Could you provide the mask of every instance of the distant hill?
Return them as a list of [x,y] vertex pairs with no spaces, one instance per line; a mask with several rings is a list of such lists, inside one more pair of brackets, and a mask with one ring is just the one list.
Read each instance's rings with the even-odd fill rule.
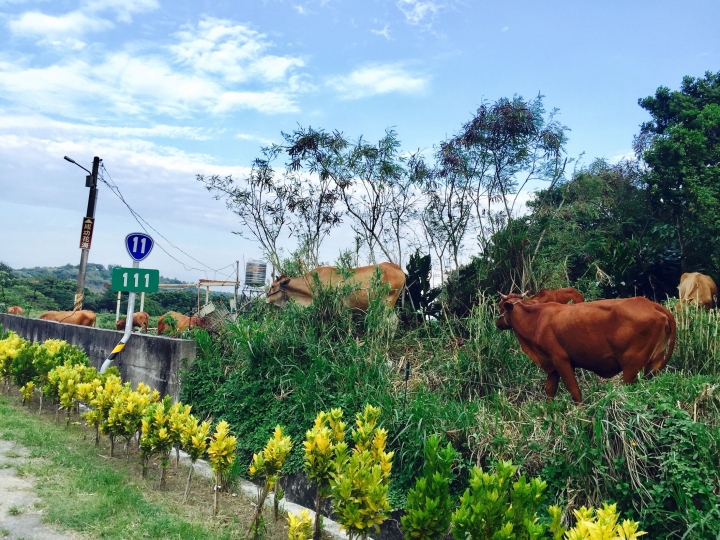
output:
[[[25,309],[46,310],[66,310],[73,308],[78,266],[46,267],[24,268],[16,270],[0,262],[0,309],[15,304]],[[117,296],[109,287],[113,265],[88,264],[85,286],[86,292],[83,307],[98,312],[115,312]],[[188,315],[197,309],[198,299],[196,286],[177,291],[163,291],[146,294],[144,309],[153,317],[172,310]],[[211,291],[211,300],[223,303],[231,297],[232,293]],[[179,280],[160,277],[160,283],[184,283]],[[121,311],[126,311],[127,295],[123,296]],[[202,300],[206,291],[201,290]]]
[[[77,280],[79,265],[74,265],[69,264],[59,267],[39,267],[15,269],[11,270],[16,278],[34,278],[53,277],[63,280]],[[88,263],[87,268],[85,282],[85,287],[96,293],[102,293],[105,288],[105,284],[109,284],[111,280],[112,268],[122,265],[109,265],[106,267],[101,264]],[[160,276],[160,283],[184,283],[179,280]]]

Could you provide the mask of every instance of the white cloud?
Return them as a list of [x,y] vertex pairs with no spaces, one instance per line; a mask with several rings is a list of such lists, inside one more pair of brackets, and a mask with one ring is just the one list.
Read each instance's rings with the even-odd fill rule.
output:
[[17,133],[25,133],[33,131],[41,132],[50,137],[98,136],[104,138],[165,138],[201,141],[210,139],[212,135],[208,129],[185,126],[175,126],[163,124],[150,125],[146,127],[124,126],[110,126],[58,121],[41,115],[33,115],[23,116],[10,114],[0,109],[0,130],[11,130]]
[[121,22],[128,23],[132,21],[131,16],[136,13],[140,13],[154,10],[158,8],[159,4],[157,0],[86,0],[85,5],[85,9],[92,12],[98,12],[111,11],[115,12],[117,20]]
[[113,27],[112,22],[85,13],[79,9],[59,16],[52,16],[36,11],[25,12],[15,19],[8,22],[8,26],[11,32],[18,36],[33,38],[39,38],[38,43],[43,45],[68,46],[73,49],[80,49],[85,45],[79,38],[88,33],[101,32]]
[[508,31],[509,30],[509,26],[506,26],[502,28],[501,31],[504,32]]
[[297,57],[269,55],[264,52],[272,46],[264,35],[245,26],[221,19],[205,18],[198,23],[197,28],[189,27],[177,33],[180,43],[169,48],[180,62],[202,72],[219,75],[231,82],[245,82],[252,79],[274,82],[281,81],[286,78],[293,68],[304,66],[304,61]]
[[386,24],[385,25],[382,30],[378,30],[370,29],[371,33],[382,36],[389,41],[393,39],[390,37],[389,26],[390,25]]
[[432,0],[398,0],[397,3],[398,8],[402,11],[405,16],[407,22],[413,25],[416,25],[422,22],[425,18],[433,19],[442,6],[438,3]]
[[335,77],[328,80],[327,84],[339,92],[345,99],[356,99],[375,95],[395,92],[411,94],[421,93],[427,87],[428,79],[422,75],[412,74],[397,65],[372,65],[359,68],[347,75]]
[[93,58],[88,55],[68,54],[56,64],[41,67],[29,66],[20,61],[13,63],[0,61],[0,94],[7,101],[22,105],[31,110],[80,118],[93,114],[112,118],[123,114],[142,115],[160,113],[175,117],[185,117],[200,112],[224,113],[238,109],[253,109],[263,113],[285,113],[298,111],[295,95],[314,89],[306,75],[295,71],[305,63],[301,58],[268,54],[271,44],[264,35],[246,27],[223,20],[205,18],[195,27],[187,27],[176,34],[178,44],[150,52],[139,52],[128,49]]
[[131,15],[159,8],[158,0],[86,0],[79,9],[60,15],[50,15],[37,11],[26,11],[8,22],[8,27],[12,33],[18,36],[33,38],[39,38],[38,44],[77,50],[82,48],[86,45],[80,38],[88,34],[103,32],[114,27],[112,22],[99,16],[100,13],[113,12],[119,22],[131,23]]
[[299,109],[293,99],[285,93],[268,91],[269,92],[225,92],[219,98],[212,112],[223,113],[235,109],[254,109],[260,112],[270,114],[298,112]]

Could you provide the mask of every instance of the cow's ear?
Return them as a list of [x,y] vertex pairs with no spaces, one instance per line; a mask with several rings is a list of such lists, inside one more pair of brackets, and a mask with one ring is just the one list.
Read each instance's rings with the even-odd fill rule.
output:
[[506,312],[512,310],[514,306],[514,303],[509,301],[507,301],[503,303],[503,307],[505,308]]
[[286,287],[290,282],[290,278],[287,278],[279,282],[279,285],[282,287]]

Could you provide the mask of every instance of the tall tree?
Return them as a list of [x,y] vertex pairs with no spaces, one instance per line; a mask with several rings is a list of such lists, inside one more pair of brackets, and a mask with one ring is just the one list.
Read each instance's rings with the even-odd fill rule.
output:
[[483,103],[472,118],[450,142],[454,150],[455,162],[455,173],[463,175],[472,186],[471,193],[480,230],[479,240],[483,249],[486,240],[517,217],[519,194],[533,181],[547,181],[552,185],[562,178],[567,161],[564,157],[564,148],[567,128],[555,120],[557,109],[546,115],[541,94],[534,99],[527,101],[516,95],[512,99],[502,98],[491,104]]
[[666,87],[660,87],[654,95],[639,100],[639,105],[651,114],[652,119],[642,125],[635,142],[635,151],[648,165],[646,180],[650,194],[656,206],[662,210],[663,219],[674,227],[681,256],[681,271],[704,271],[717,272],[720,267],[720,73],[707,72],[703,78],[684,77],[680,90],[672,91]]
[[248,234],[258,242],[274,268],[278,268],[281,262],[278,244],[281,234],[288,225],[290,210],[288,206],[293,192],[282,178],[278,179],[271,162],[278,156],[279,148],[270,146],[262,149],[263,157],[254,160],[250,174],[239,183],[230,176],[222,177],[217,175],[207,176],[200,174],[196,175],[198,181],[202,182],[213,195],[215,199],[225,199],[227,207],[239,217],[243,230],[234,233],[243,236]]

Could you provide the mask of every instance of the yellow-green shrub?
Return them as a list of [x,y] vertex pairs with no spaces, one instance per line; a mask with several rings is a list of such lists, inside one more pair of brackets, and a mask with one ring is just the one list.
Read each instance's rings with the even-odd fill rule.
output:
[[[83,387],[81,391],[83,401],[92,408],[83,414],[83,416],[88,424],[94,426],[96,431],[95,441],[96,447],[99,443],[100,427],[106,422],[110,410],[115,400],[122,390],[122,385],[121,380],[118,376],[110,375],[105,378],[105,382],[96,387],[92,382],[90,388]],[[94,379],[100,382],[103,382],[99,379]]]
[[371,529],[379,531],[379,526],[387,517],[387,513],[390,509],[387,494],[392,464],[393,452],[385,452],[387,432],[376,425],[380,415],[380,409],[366,404],[365,411],[356,415],[356,429],[351,432],[355,445],[350,452],[344,442],[336,445],[334,464],[336,470],[330,483],[333,506],[338,521],[351,537],[359,536],[365,540]]
[[176,451],[176,467],[179,467],[179,452],[182,445],[182,438],[187,424],[190,417],[191,406],[177,402],[173,404],[170,413],[170,425],[169,427],[172,444]]
[[25,340],[13,332],[8,332],[8,334],[4,339],[0,340],[0,378],[4,382],[6,387],[9,385],[9,381],[12,374],[12,363],[15,357],[19,354],[21,350],[28,346],[29,342]]
[[283,426],[277,425],[272,436],[263,450],[253,455],[253,461],[249,468],[249,476],[264,480],[263,484],[258,487],[258,498],[255,516],[250,529],[257,537],[262,526],[262,509],[266,498],[280,477],[283,465],[292,448],[292,443],[290,437],[284,435]]
[[562,511],[558,506],[551,506],[548,510],[552,520],[550,527],[554,540],[635,540],[646,533],[639,530],[640,526],[637,522],[627,519],[618,524],[620,514],[617,509],[617,505],[604,503],[602,509],[587,508],[583,506],[578,510],[573,510],[576,520],[575,527],[567,531],[560,523]]
[[313,535],[313,528],[312,519],[309,515],[308,510],[303,509],[299,515],[292,513],[288,513],[287,519],[288,521],[288,540],[309,540]]
[[169,460],[168,456],[172,448],[173,442],[170,430],[172,411],[173,407],[171,397],[166,395],[162,401],[150,404],[144,410],[144,414],[141,419],[142,433],[140,440],[141,461],[143,468],[143,477],[146,476],[149,459],[158,453],[161,457],[161,475],[159,485],[160,490],[165,487],[165,474]]
[[194,470],[194,465],[197,460],[204,455],[207,448],[207,440],[210,427],[210,422],[204,422],[200,425],[196,418],[190,414],[186,420],[181,437],[181,443],[188,455],[191,461],[191,465],[189,470],[183,502],[186,502],[188,497],[192,475]]
[[330,494],[329,487],[329,482],[334,469],[335,448],[337,444],[344,442],[346,425],[342,420],[342,409],[333,409],[328,413],[321,411],[316,417],[313,428],[306,432],[304,463],[304,468],[308,478],[316,483],[317,487],[315,506],[315,516],[313,538],[319,540],[321,535],[320,524],[320,514],[323,500]]
[[28,403],[31,401],[34,394],[35,387],[33,382],[29,381],[19,389],[23,400],[23,404]]
[[151,394],[146,385],[140,386],[140,392],[131,390],[130,383],[125,383],[109,410],[106,421],[101,425],[101,430],[110,436],[111,444],[111,457],[114,452],[114,442],[117,437],[125,438],[126,445],[126,458],[129,459],[129,440],[141,429],[144,413],[151,400]]
[[236,443],[237,443],[236,437],[232,436],[227,422],[222,420],[217,426],[207,451],[212,469],[215,473],[216,477],[216,483],[214,489],[214,497],[213,516],[217,515],[218,505],[218,491],[220,488],[220,481],[222,474],[226,472],[235,460]]

